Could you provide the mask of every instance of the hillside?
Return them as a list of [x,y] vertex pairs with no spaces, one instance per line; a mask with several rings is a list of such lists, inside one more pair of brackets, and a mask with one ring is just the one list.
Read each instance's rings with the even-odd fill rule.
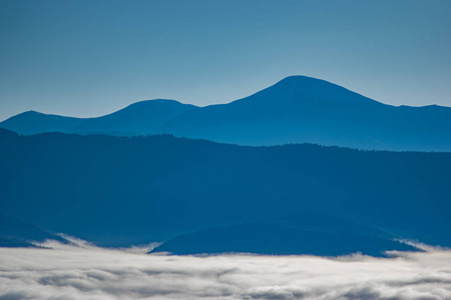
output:
[[363,151],[306,144],[266,147],[247,147],[214,143],[207,141],[175,138],[167,135],[144,137],[83,136],[52,133],[23,137],[5,130],[0,130],[0,211],[6,215],[13,215],[53,231],[66,233],[103,245],[126,245],[164,240],[183,233],[241,222],[251,222],[273,218],[295,211],[309,211],[322,213],[380,228],[397,236],[418,239],[423,242],[451,246],[451,222],[449,217],[451,193],[451,153],[434,153]]
[[138,102],[130,105],[120,110],[108,115],[92,118],[76,118],[45,114],[33,111],[26,112],[12,117],[0,123],[0,128],[8,129],[23,135],[28,135],[47,132],[75,133],[84,135],[89,134],[105,134],[121,136],[135,136],[152,134],[156,129],[175,117],[196,107],[197,106],[185,104],[172,100],[157,99]]
[[131,136],[152,134],[156,129],[164,124],[168,121],[196,107],[197,106],[184,104],[173,100],[166,100],[158,99],[138,102],[111,114],[96,118],[87,119],[73,127],[62,132],[82,134],[107,134],[123,136]]
[[171,134],[177,136],[243,145],[276,145],[292,143],[309,143],[363,149],[399,151],[451,151],[451,108],[433,105],[424,107],[394,106],[383,104],[342,87],[326,81],[304,76],[290,76],[271,86],[248,97],[226,104],[198,107],[171,100],[152,100],[138,102],[111,114],[95,118],[83,119],[65,117],[28,112],[14,116],[0,123],[0,127],[26,135],[47,132],[56,132],[82,134],[105,134],[121,136],[134,136],[158,134]]
[[404,251],[414,251],[418,249],[395,240],[389,235],[373,228],[335,218],[313,213],[294,213],[296,214],[285,215],[275,219],[248,223],[243,223],[224,226],[182,235],[172,238],[150,252],[168,252],[179,255],[208,253],[209,254],[234,253],[238,252],[277,255],[294,255],[305,254],[325,256],[336,256],[347,255],[358,252],[366,255],[377,256],[384,256],[385,252],[393,250]]
[[31,135],[46,132],[63,132],[72,128],[82,122],[83,122],[83,119],[77,118],[54,115],[46,114],[34,111],[29,111],[13,116],[2,122],[0,122],[0,128],[6,129],[25,135]]
[[451,151],[451,108],[435,106],[417,107],[402,106],[398,107],[383,104],[326,81],[303,76],[290,76],[272,86],[248,97],[223,105],[212,105],[185,113],[161,127],[159,132],[194,138],[245,145],[269,145],[293,143],[311,143],[323,145],[331,145],[363,149],[405,151]]
[[39,244],[47,240],[53,240],[58,241],[62,243],[69,243],[67,240],[54,233],[34,225],[28,223],[16,218],[8,217],[0,215],[0,247],[36,247],[36,244]]

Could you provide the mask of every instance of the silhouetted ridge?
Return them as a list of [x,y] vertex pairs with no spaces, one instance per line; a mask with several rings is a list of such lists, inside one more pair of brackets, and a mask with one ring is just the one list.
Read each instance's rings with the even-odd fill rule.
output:
[[[131,104],[124,108],[124,109],[140,107],[140,108],[159,103],[159,104],[163,104],[175,106],[184,105],[188,105],[190,104],[183,104],[175,100],[169,99],[154,99],[150,100],[145,100],[136,102]],[[193,105],[189,105],[191,106],[193,106]]]
[[49,132],[64,131],[75,126],[80,123],[84,119],[48,114],[44,114],[39,112],[33,111],[28,111],[12,117],[0,123],[0,127],[14,131],[20,134],[27,135],[35,134],[45,132]]
[[406,153],[350,150],[345,148],[329,147],[308,144],[265,147],[245,147],[202,140],[180,139],[168,135],[130,138],[101,135],[80,136],[57,133],[47,133],[42,135],[0,138],[0,211],[4,214],[17,216],[32,223],[54,231],[67,233],[106,246],[129,245],[165,240],[173,236],[221,225],[270,219],[294,211],[309,211],[326,214],[381,228],[398,236],[417,239],[423,242],[451,246],[451,221],[449,217],[451,193],[449,186],[451,175],[451,153]]
[[310,77],[297,75],[288,77],[265,89],[250,96],[236,101],[252,101],[256,103],[264,102],[260,104],[269,104],[284,105],[284,102],[292,103],[296,103],[300,105],[315,105],[319,106],[338,105],[346,105],[351,103],[357,105],[384,105],[368,98],[337,85],[327,81]]
[[378,256],[383,256],[385,251],[397,250],[402,251],[416,251],[414,247],[395,241],[390,235],[367,226],[332,217],[309,213],[296,213],[270,220],[224,226],[178,236],[165,242],[150,252],[170,252],[174,254],[215,254],[231,252],[243,252],[264,254],[289,255],[307,254],[329,256],[337,256],[360,252],[367,255]]
[[66,131],[71,133],[88,134],[107,134],[123,136],[144,135],[153,134],[156,128],[160,126],[183,113],[195,108],[197,106],[184,104],[174,100],[155,99],[137,102],[111,114],[96,118],[87,119],[76,126]]
[[110,114],[104,116],[93,118],[76,118],[53,115],[48,115],[33,111],[29,111],[12,117],[0,123],[1,127],[12,130],[24,135],[28,135],[46,132],[57,132],[83,134],[105,134],[123,136],[147,135],[155,133],[155,129],[166,122],[187,111],[197,107],[193,105],[183,104],[174,100],[157,99],[142,101],[130,105],[125,108]]
[[364,149],[402,151],[451,151],[451,108],[437,106],[417,107],[395,106],[383,104],[330,82],[305,76],[290,76],[265,89],[245,98],[226,104],[197,107],[172,100],[155,100],[138,102],[111,114],[97,118],[81,119],[53,116],[21,114],[0,123],[1,127],[12,130],[24,135],[52,131],[82,134],[105,134],[121,136],[135,136],[167,133],[177,136],[243,145],[272,145],[292,143],[308,143]]
[[177,108],[186,106],[187,107],[194,108],[194,105],[187,104],[183,104],[175,100],[165,99],[154,99],[152,100],[145,100],[133,103],[122,109],[113,113],[103,116],[104,117],[127,112],[135,111],[135,113],[139,113],[143,114],[147,112],[148,110],[152,111],[160,105],[164,107],[171,108]]
[[0,138],[16,138],[20,136],[16,133],[16,132],[2,128],[0,128]]
[[225,105],[213,105],[186,112],[162,126],[159,131],[181,137],[189,137],[245,145],[268,145],[294,143],[311,143],[325,145],[332,145],[363,149],[407,151],[451,151],[451,110],[446,108],[440,109],[420,108],[413,110],[383,104],[342,87],[323,80],[302,76],[290,76],[269,87],[250,96]]
[[0,247],[33,247],[36,242],[38,243],[43,242],[46,240],[55,240],[64,243],[69,243],[67,240],[49,231],[34,225],[30,224],[19,219],[4,216],[0,215]]

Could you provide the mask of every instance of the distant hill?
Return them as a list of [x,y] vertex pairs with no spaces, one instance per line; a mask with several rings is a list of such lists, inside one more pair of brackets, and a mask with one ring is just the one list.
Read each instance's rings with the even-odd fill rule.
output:
[[82,134],[107,134],[125,136],[148,135],[154,133],[156,129],[164,124],[168,121],[196,107],[197,106],[184,104],[173,100],[164,100],[158,99],[138,102],[116,112],[102,117],[87,119],[70,129],[63,131],[64,132]]
[[30,224],[19,219],[4,216],[0,215],[0,247],[36,247],[36,245],[47,240],[55,240],[64,243],[68,243],[68,241],[60,236],[49,231],[34,225]]
[[265,147],[249,147],[214,143],[208,141],[175,138],[169,135],[141,137],[85,136],[49,133],[25,137],[0,129],[0,210],[2,214],[15,216],[53,231],[66,233],[94,242],[101,246],[120,246],[166,240],[181,234],[231,224],[269,219],[295,211],[321,213],[379,228],[397,236],[416,239],[428,243],[451,247],[451,221],[449,217],[451,193],[451,153],[364,151],[307,144]]
[[227,104],[206,106],[201,108],[171,100],[155,100],[139,102],[112,114],[98,118],[80,119],[48,115],[32,112],[20,114],[0,123],[0,127],[24,134],[30,134],[56,131],[66,133],[89,134],[106,134],[124,136],[135,136],[153,134],[172,134],[176,136],[230,143],[242,145],[274,145],[292,143],[311,143],[323,145],[331,145],[363,149],[402,151],[451,151],[451,108],[433,105],[424,107],[394,106],[383,104],[326,81],[303,76],[292,76],[284,79],[274,85],[245,98]]
[[0,127],[6,129],[25,135],[29,135],[46,132],[55,132],[85,134],[105,134],[123,136],[127,136],[146,135],[154,133],[155,129],[172,119],[181,114],[197,107],[171,100],[158,99],[138,102],[111,114],[95,118],[76,118],[53,115],[49,115],[32,111],[26,112],[12,117],[0,123]]
[[394,240],[392,236],[369,227],[339,219],[317,214],[307,213],[296,213],[270,220],[230,225],[178,236],[167,241],[150,252],[169,252],[173,254],[216,254],[238,252],[277,255],[289,255],[306,254],[326,256],[337,256],[350,254],[358,252],[373,256],[383,256],[385,251],[397,250],[402,251],[416,251],[416,248]]
[[35,134],[46,132],[63,132],[70,129],[77,125],[83,121],[83,119],[77,118],[67,117],[55,115],[45,114],[34,111],[28,111],[12,117],[0,123],[0,127],[6,129],[11,130],[20,134],[26,135],[30,135]]

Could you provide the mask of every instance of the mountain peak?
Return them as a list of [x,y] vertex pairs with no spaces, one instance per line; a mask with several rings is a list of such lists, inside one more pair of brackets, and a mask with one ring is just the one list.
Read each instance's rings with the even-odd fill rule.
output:
[[361,105],[382,105],[381,103],[354,92],[343,87],[321,79],[300,75],[292,75],[281,80],[269,87],[250,96],[238,101],[242,103],[242,101],[253,103],[258,102],[262,104],[265,103],[271,106],[279,106],[282,104],[286,104],[298,106],[303,106],[303,105],[319,107],[339,107]]
[[[301,75],[292,75],[294,76],[289,76],[281,80],[272,86],[283,89],[295,89],[299,92],[301,91],[305,93],[311,94],[337,93],[341,94],[346,93],[351,93],[357,95],[358,94],[338,85],[325,80],[315,78]],[[336,97],[338,96],[335,94],[333,95],[329,95]]]
[[289,76],[288,76],[279,81],[278,83],[287,82],[298,82],[315,81],[325,82],[330,83],[326,81],[321,79],[316,78],[303,75],[291,75]]
[[37,111],[31,110],[28,111],[26,111],[21,114],[37,115],[39,115],[44,114]]
[[124,109],[131,108],[137,108],[148,107],[157,105],[172,106],[172,107],[179,106],[186,106],[195,107],[194,105],[188,104],[184,104],[176,100],[168,99],[153,99],[151,100],[144,100],[133,103],[124,108]]

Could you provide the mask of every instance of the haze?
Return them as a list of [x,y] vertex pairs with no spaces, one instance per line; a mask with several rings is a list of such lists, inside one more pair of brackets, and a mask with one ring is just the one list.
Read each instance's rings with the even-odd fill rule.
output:
[[226,103],[262,89],[289,75],[298,74],[325,79],[382,102],[397,105],[403,104],[417,106],[433,104],[451,106],[449,79],[451,75],[451,43],[449,38],[451,2],[447,1],[246,1],[88,1],[14,1],[0,1],[0,121],[27,110],[82,117],[97,116],[115,111],[139,100],[161,98],[169,98],[201,106],[216,103]]

